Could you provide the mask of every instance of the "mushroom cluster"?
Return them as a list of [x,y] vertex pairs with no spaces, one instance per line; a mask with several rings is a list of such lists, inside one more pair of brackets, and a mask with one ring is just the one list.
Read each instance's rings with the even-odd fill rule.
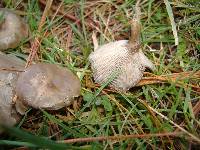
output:
[[[71,71],[67,69],[54,64],[40,63],[35,64],[30,66],[25,69],[25,62],[16,57],[7,55],[0,53],[0,124],[12,126],[19,121],[20,116],[24,114],[28,107],[47,109],[56,110],[69,105],[73,102],[74,98],[79,96],[81,91],[81,87],[80,80]],[[21,41],[28,36],[28,28],[21,18],[12,11],[7,9],[0,9],[0,50],[5,50],[9,48],[14,48],[18,46]],[[2,131],[0,128],[0,134]]]
[[[28,107],[39,108],[51,110],[56,110],[69,105],[73,102],[74,98],[79,96],[81,91],[81,86],[80,81],[77,76],[75,76],[72,72],[67,69],[54,64],[41,63],[35,64],[30,66],[24,70],[25,63],[14,57],[11,57],[6,55],[0,54],[0,115],[0,124],[8,125],[12,125],[16,124],[19,119],[19,114],[23,115]],[[15,101],[15,108],[13,105],[13,100],[16,96],[17,99]]]
[[[23,70],[25,66],[25,62],[24,62],[16,57],[15,56],[11,56],[0,53],[0,124],[11,126],[15,125],[19,120],[20,116],[17,112],[14,106],[15,92],[16,84],[20,71],[22,71]],[[21,17],[14,13],[14,11],[4,8],[0,8],[0,51],[8,49],[17,47],[22,40],[27,37],[28,37],[28,27]],[[2,132],[1,128],[0,130],[0,134]]]
[[[22,116],[28,108],[31,107],[38,109],[56,110],[69,105],[73,102],[74,98],[80,96],[81,88],[80,80],[69,70],[54,64],[40,63],[34,64],[24,69],[25,63],[18,58],[6,55],[0,53],[0,124],[13,126],[19,119],[21,113]],[[89,59],[93,72],[94,80],[98,83],[102,84],[107,82],[115,71],[119,74],[110,82],[110,86],[116,89],[125,91],[134,86],[141,80],[145,67],[154,70],[155,66],[143,53],[140,46],[140,23],[138,17],[132,20],[131,29],[131,36],[129,40],[122,40],[109,43],[98,47],[95,51],[90,54]],[[7,9],[0,9],[0,50],[4,50],[10,48],[16,48],[22,40],[28,36],[28,27],[21,18],[12,11]]]

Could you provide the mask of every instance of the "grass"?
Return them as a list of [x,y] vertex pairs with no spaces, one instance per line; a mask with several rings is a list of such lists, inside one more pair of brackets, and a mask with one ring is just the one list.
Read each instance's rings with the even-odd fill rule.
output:
[[[200,143],[200,120],[199,116],[200,82],[200,64],[199,60],[200,46],[199,42],[200,36],[199,16],[200,11],[198,5],[200,5],[198,1],[180,0],[175,2],[150,0],[142,2],[142,17],[141,21],[142,27],[142,31],[141,35],[144,52],[156,65],[156,70],[151,74],[144,75],[150,80],[144,82],[142,86],[135,87],[125,93],[117,92],[111,89],[105,84],[100,87],[93,82],[91,69],[87,57],[93,49],[92,36],[93,31],[97,32],[99,44],[103,44],[113,40],[128,39],[129,35],[130,26],[128,22],[134,16],[134,7],[135,1],[130,0],[118,1],[80,1],[64,0],[63,3],[53,2],[47,17],[43,20],[41,19],[45,6],[45,0],[11,1],[3,0],[4,7],[16,10],[22,15],[29,25],[31,36],[16,48],[6,51],[6,53],[11,53],[23,59],[27,59],[30,52],[31,46],[37,38],[40,42],[37,48],[32,50],[37,52],[36,62],[39,61],[57,64],[68,68],[78,75],[82,84],[82,92],[80,97],[70,107],[55,111],[36,110],[32,109],[28,110],[20,123],[14,128],[6,128],[7,134],[0,136],[0,144],[2,149],[7,149],[28,147],[32,149],[44,148],[51,149],[149,149],[195,149]],[[155,82],[149,85],[149,82],[159,78],[165,78],[165,83]],[[78,141],[74,142],[65,141],[68,139],[75,139],[78,138],[83,138]],[[139,137],[126,138],[121,137],[133,134]],[[103,137],[106,139],[94,141],[94,137]],[[194,74],[181,75],[181,73],[190,73],[198,72],[195,76]],[[177,37],[180,43],[175,47],[175,38],[177,43]],[[106,138],[108,136],[114,136],[114,140]],[[176,36],[175,24],[177,28],[177,34]],[[93,139],[84,141],[85,138]],[[159,133],[163,135],[156,135]]]

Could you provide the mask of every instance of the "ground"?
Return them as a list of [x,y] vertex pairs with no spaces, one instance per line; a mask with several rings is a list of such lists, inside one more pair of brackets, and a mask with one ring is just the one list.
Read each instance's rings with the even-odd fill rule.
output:
[[[30,34],[29,38],[22,42],[17,48],[6,51],[6,53],[11,53],[22,59],[27,61],[28,66],[32,61],[39,62],[45,62],[59,65],[68,68],[78,76],[81,82],[82,86],[81,96],[69,107],[56,111],[49,111],[29,109],[15,128],[8,129],[7,133],[0,137],[0,143],[3,149],[11,149],[15,148],[22,149],[26,147],[33,149],[40,147],[51,149],[66,149],[67,147],[73,149],[118,149],[195,149],[200,143],[200,120],[199,116],[200,106],[200,64],[199,60],[200,46],[200,2],[196,0],[161,1],[149,0],[142,1],[141,8],[141,23],[142,27],[141,36],[141,40],[143,51],[148,58],[155,64],[156,70],[153,72],[146,70],[144,77],[138,85],[126,92],[118,92],[105,85],[100,86],[94,83],[90,66],[88,56],[93,49],[92,32],[96,33],[98,42],[101,45],[112,41],[129,38],[130,28],[130,21],[134,15],[135,10],[134,7],[136,2],[133,0],[110,0],[106,1],[102,0],[79,1],[71,0],[54,0],[51,5],[51,0],[4,0],[0,2],[0,6],[15,10],[18,14],[22,16],[29,26]],[[75,139],[70,141],[66,139]]]

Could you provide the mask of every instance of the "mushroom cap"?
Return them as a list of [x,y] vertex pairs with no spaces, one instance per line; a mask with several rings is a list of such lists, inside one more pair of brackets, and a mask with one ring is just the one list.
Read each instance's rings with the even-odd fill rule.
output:
[[74,98],[74,97],[78,97],[80,94],[81,89],[81,85],[79,80],[77,76],[75,76],[72,72],[65,68],[62,68],[57,65],[53,64],[39,63],[30,66],[24,71],[26,72],[21,73],[18,79],[16,87],[16,91],[17,95],[22,102],[26,105],[29,105],[35,108],[39,108],[55,110],[62,108],[62,107],[70,105]]
[[102,84],[108,81],[108,80],[114,72],[118,72],[117,76],[110,84],[110,86],[117,90],[121,90],[125,91],[134,86],[140,81],[143,75],[145,68],[154,69],[154,66],[150,60],[144,55],[142,51],[134,52],[134,53],[129,50],[128,40],[119,40],[121,41],[111,42],[109,43],[99,47],[98,49],[91,53],[89,57],[89,61],[91,62],[91,67],[93,71],[93,74],[95,82]]
[[[15,82],[17,77],[16,76],[15,74],[11,73],[0,73],[0,124],[12,126],[16,124],[18,119],[17,117],[17,113],[16,112],[13,108],[12,101],[15,94],[13,89],[14,89],[12,85],[13,83],[11,82]],[[0,132],[1,134],[1,129]]]
[[[13,70],[17,70],[21,71],[24,70],[25,64],[25,62],[18,58],[13,55],[6,55],[0,52],[0,71],[2,71],[2,69],[6,69],[10,70],[14,69]],[[6,72],[5,70],[2,72]],[[15,71],[16,74],[17,71]]]
[[[17,113],[13,107],[13,99],[15,95],[15,91],[14,91],[17,78],[18,77],[18,73],[15,71],[10,71],[10,69],[18,70],[19,69],[23,69],[24,65],[25,66],[24,62],[20,60],[13,56],[3,55],[5,54],[0,54],[0,124],[11,126],[15,125],[18,121],[20,117]],[[8,71],[4,70],[1,69],[8,69]],[[0,134],[2,132],[1,128],[0,130]]]
[[4,8],[0,8],[0,15],[3,14],[3,20],[4,21],[0,22],[0,50],[4,50],[9,48],[13,48],[17,47],[20,42],[25,38],[28,36],[28,27],[22,19],[21,17],[16,14],[12,11]]

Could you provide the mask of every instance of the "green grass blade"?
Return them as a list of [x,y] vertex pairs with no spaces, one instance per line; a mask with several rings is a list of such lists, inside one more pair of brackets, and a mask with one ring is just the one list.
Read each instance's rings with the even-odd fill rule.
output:
[[167,13],[168,13],[172,28],[173,33],[175,40],[175,45],[178,45],[179,41],[178,40],[178,36],[176,28],[176,24],[175,23],[173,14],[172,9],[168,0],[164,0],[165,6],[166,4]]
[[0,140],[0,145],[7,145],[11,146],[11,145],[15,146],[19,146],[32,147],[38,147],[36,145],[26,142],[16,141],[4,140]]
[[30,134],[30,133],[24,131],[17,128],[12,127],[8,127],[4,126],[3,127],[7,133],[8,132],[11,135],[15,136],[22,139],[23,140],[31,144],[36,145],[39,147],[44,148],[46,148],[54,150],[64,150],[70,147],[70,146],[63,144],[59,144],[54,141],[51,140],[46,138]]
[[74,129],[73,129],[69,127],[63,123],[61,122],[63,121],[56,118],[48,113],[46,111],[42,110],[43,113],[48,119],[57,124],[60,126],[69,133],[70,133],[75,137],[81,137],[86,136],[86,135],[79,132]]

